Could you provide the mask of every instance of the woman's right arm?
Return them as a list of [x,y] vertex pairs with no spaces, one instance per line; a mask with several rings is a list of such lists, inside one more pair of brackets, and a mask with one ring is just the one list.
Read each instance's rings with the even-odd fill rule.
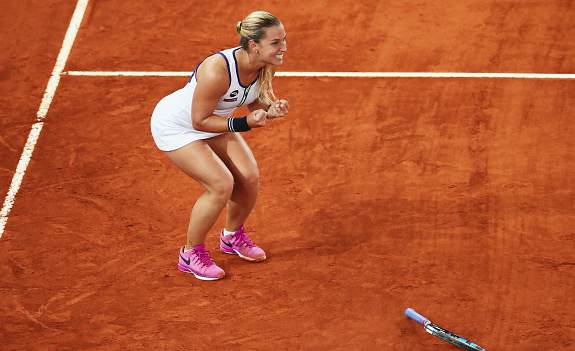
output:
[[[220,133],[230,131],[228,118],[215,115],[214,112],[221,97],[227,92],[230,83],[227,65],[223,57],[218,54],[208,58],[202,63],[198,69],[196,78],[197,82],[193,98],[191,117],[194,129],[205,132]],[[261,109],[250,113],[247,117],[247,125],[252,128],[259,127],[263,127],[265,124],[267,113]]]
[[224,59],[221,55],[217,54],[209,57],[200,65],[196,74],[197,84],[194,94],[192,104],[191,118],[194,129],[200,131],[217,133],[229,131],[228,126],[228,118],[219,116],[213,114],[222,95],[227,92],[229,85],[229,76],[227,66]]

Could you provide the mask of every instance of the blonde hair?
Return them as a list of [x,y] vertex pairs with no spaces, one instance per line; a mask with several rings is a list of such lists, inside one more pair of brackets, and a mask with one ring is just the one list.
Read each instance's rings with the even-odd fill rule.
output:
[[[281,21],[273,15],[264,11],[257,11],[250,14],[242,21],[237,23],[236,30],[240,38],[240,47],[247,52],[249,52],[249,42],[252,40],[257,43],[266,35],[265,29],[272,27],[281,25]],[[276,98],[273,92],[272,83],[273,74],[271,65],[266,65],[259,71],[258,78],[260,86],[260,92],[258,98],[261,102],[271,103],[276,100]]]

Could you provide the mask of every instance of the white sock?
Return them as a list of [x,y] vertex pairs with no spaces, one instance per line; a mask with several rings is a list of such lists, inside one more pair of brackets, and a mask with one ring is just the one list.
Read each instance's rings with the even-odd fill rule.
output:
[[193,249],[193,247],[189,249],[187,248],[187,244],[184,248],[184,252],[187,252]]
[[224,236],[231,235],[231,234],[235,234],[235,232],[231,232],[227,231],[224,227],[223,233],[224,231]]

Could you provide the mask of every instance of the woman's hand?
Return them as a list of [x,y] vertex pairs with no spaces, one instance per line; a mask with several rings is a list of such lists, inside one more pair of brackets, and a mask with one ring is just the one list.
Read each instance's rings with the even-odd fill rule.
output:
[[265,126],[267,113],[263,110],[259,109],[252,112],[248,115],[247,116],[247,122],[250,128],[256,128]]
[[267,114],[267,118],[271,120],[278,117],[282,117],[286,115],[288,113],[289,107],[287,100],[280,99],[272,103],[268,110]]

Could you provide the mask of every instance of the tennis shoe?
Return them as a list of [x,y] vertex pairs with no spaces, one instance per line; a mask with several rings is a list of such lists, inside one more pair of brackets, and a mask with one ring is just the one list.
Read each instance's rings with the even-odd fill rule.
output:
[[205,249],[205,245],[200,245],[186,251],[184,246],[180,249],[178,269],[184,272],[194,274],[197,279],[204,280],[217,280],[223,278],[226,273],[211,260],[210,253]]
[[265,260],[266,256],[265,252],[250,240],[245,233],[245,229],[243,225],[240,229],[233,234],[224,236],[224,232],[222,229],[220,236],[220,248],[224,253],[231,254],[236,254],[248,261],[257,262]]

